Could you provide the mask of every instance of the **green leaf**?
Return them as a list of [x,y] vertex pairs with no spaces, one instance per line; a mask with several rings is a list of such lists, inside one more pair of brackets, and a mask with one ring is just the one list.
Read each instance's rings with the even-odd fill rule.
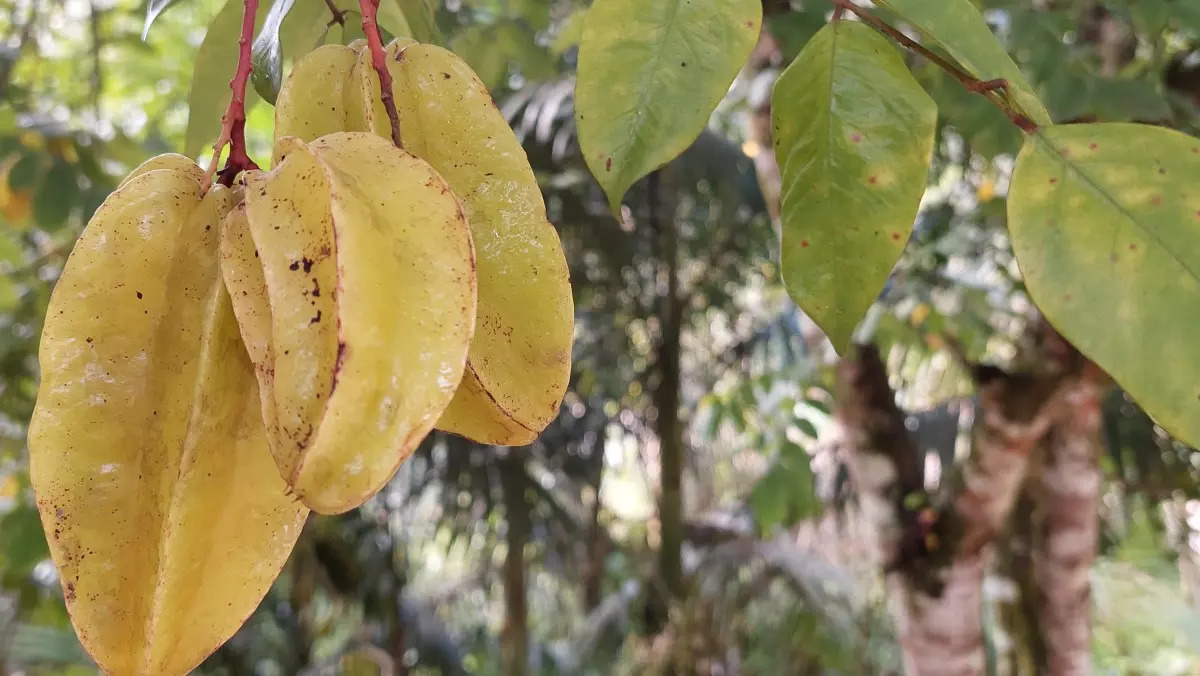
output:
[[94,664],[81,645],[75,634],[67,629],[22,624],[17,626],[8,647],[13,660],[19,663],[37,665],[90,665]]
[[46,155],[39,151],[22,149],[19,157],[8,172],[7,179],[10,190],[17,192],[34,187],[43,168],[43,161]]
[[7,576],[23,576],[29,574],[40,561],[49,558],[49,552],[37,510],[29,505],[21,505],[0,517],[0,568]]
[[900,54],[887,39],[862,22],[842,21],[828,24],[810,42],[776,82],[772,101],[773,139],[782,174],[782,274],[786,288],[799,306],[823,329],[840,352],[847,347],[855,327],[880,292],[908,240],[926,182],[937,120],[936,106],[907,69]]
[[820,513],[822,505],[814,492],[814,477],[809,456],[800,446],[786,441],[780,448],[778,456],[770,469],[754,487],[747,499],[760,534],[766,537],[774,526],[788,527]]
[[[207,28],[205,37],[196,53],[188,106],[189,113],[183,153],[195,158],[203,147],[216,141],[221,129],[221,119],[231,99],[230,80],[236,69],[244,0],[228,0]],[[250,108],[258,99],[257,93],[252,89],[247,92],[246,109]],[[266,13],[259,12],[256,24],[260,29]]]
[[62,226],[67,220],[72,210],[76,205],[80,193],[76,169],[60,157],[53,164],[42,180],[34,194],[32,212],[34,222],[44,229],[53,230]]
[[439,45],[443,45],[444,39],[436,23],[436,0],[382,0],[379,9],[379,24],[397,37],[410,37],[419,42]]
[[324,43],[323,36],[327,35],[328,25],[332,18],[331,14],[323,0],[294,0],[293,6],[281,23],[279,35],[284,60],[296,59]]
[[1011,101],[1037,125],[1046,125],[1052,121],[1036,94],[1005,50],[973,3],[968,0],[942,0],[936,3],[925,0],[878,0],[878,4],[896,13],[912,24],[927,38],[937,43],[970,74],[981,80],[1005,79],[1009,87]]
[[144,42],[147,39],[150,28],[152,24],[165,10],[180,1],[178,0],[149,0],[147,4],[146,14],[141,38]]
[[623,196],[634,182],[678,156],[697,138],[758,40],[762,13],[760,0],[596,0],[588,11],[580,46],[576,93],[576,117],[581,148],[589,168],[607,194],[614,215],[619,213]]
[[258,94],[265,100],[274,105],[281,86],[282,78],[282,52],[280,34],[281,25],[295,4],[295,0],[275,0],[268,13],[252,47],[252,66],[251,81]]
[[563,21],[551,44],[551,51],[559,56],[578,44],[582,36],[587,14],[587,7],[578,9]]
[[1196,447],[1200,443],[1200,353],[1196,349],[1197,319],[1200,315],[1200,194],[1195,185],[1200,172],[1200,140],[1166,128],[1124,123],[1046,127],[1029,137],[1017,158],[1007,203],[1012,245],[1031,297],[1050,322],[1085,355],[1109,373],[1150,415],[1179,440]]

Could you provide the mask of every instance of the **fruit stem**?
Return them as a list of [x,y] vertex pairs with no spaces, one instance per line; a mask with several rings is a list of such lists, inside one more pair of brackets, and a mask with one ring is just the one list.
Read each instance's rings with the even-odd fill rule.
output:
[[247,83],[252,70],[251,49],[259,0],[244,0],[244,9],[239,44],[239,59],[235,74],[230,83],[232,95],[230,103],[222,119],[222,131],[214,147],[214,153],[204,180],[203,191],[207,192],[211,178],[216,170],[223,149],[228,144],[230,148],[229,156],[224,167],[218,174],[218,182],[229,187],[240,171],[259,168],[247,154],[244,130],[246,121],[245,102]]
[[403,149],[398,116],[394,101],[392,79],[386,64],[386,56],[379,27],[377,21],[377,13],[379,0],[359,0],[362,16],[362,26],[372,58],[372,66],[378,75],[380,82],[382,100],[390,122],[392,141],[397,148]]

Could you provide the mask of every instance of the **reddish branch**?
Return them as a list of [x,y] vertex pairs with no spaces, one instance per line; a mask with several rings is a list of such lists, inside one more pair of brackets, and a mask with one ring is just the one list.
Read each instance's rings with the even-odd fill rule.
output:
[[362,12],[362,25],[372,57],[372,66],[378,75],[380,82],[382,100],[390,122],[392,140],[397,148],[403,148],[400,132],[398,116],[394,101],[392,79],[386,64],[386,56],[376,16],[380,0],[359,0],[360,7]]
[[840,18],[842,10],[849,10],[869,25],[888,36],[908,49],[921,55],[955,78],[968,90],[982,95],[1001,110],[1014,124],[1027,133],[1031,133],[1037,129],[1036,123],[1015,109],[997,92],[1007,89],[1007,80],[999,79],[983,81],[973,76],[908,37],[898,30],[872,14],[856,5],[850,0],[833,0],[836,7],[835,16]]
[[[245,107],[246,88],[252,68],[251,51],[258,0],[244,0],[244,10],[239,45],[239,58],[234,77],[230,82],[232,94],[230,103],[223,117],[221,134],[214,146],[214,154],[204,180],[208,182],[215,171],[225,145],[230,145],[229,158],[217,177],[221,185],[230,186],[239,172],[259,168],[248,155],[244,134],[246,118]],[[208,185],[203,185],[204,191],[208,190]]]
[[231,186],[234,179],[241,171],[258,168],[247,152],[245,138],[246,113],[245,108],[246,88],[252,69],[251,51],[258,0],[244,0],[243,18],[239,40],[239,56],[237,68],[230,84],[232,94],[230,103],[222,119],[222,130],[218,140],[214,145],[214,155],[205,179],[212,175],[219,161],[223,149],[228,144],[230,148],[229,156],[217,179],[224,185]]

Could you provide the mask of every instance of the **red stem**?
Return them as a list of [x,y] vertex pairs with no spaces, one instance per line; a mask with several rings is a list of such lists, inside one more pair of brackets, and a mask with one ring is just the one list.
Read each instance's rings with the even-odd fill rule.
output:
[[362,27],[366,37],[372,58],[372,65],[380,80],[382,100],[390,122],[392,141],[397,148],[403,148],[400,132],[399,120],[394,100],[392,79],[386,64],[386,56],[377,20],[377,13],[379,0],[359,0],[362,16]]
[[218,182],[230,187],[239,172],[260,167],[247,154],[244,131],[246,119],[245,104],[247,83],[252,70],[251,50],[258,4],[258,0],[244,0],[244,9],[239,46],[239,58],[234,77],[230,82],[232,94],[231,101],[222,119],[222,131],[214,147],[214,154],[205,181],[209,180],[217,165],[223,149],[227,143],[230,147],[229,156],[224,167],[218,174]]
[[1003,80],[994,80],[982,81],[959,68],[908,37],[901,32],[877,17],[856,5],[850,0],[833,0],[836,7],[834,18],[840,18],[841,10],[849,10],[869,25],[892,38],[903,46],[921,55],[955,78],[970,91],[982,95],[1001,110],[1015,125],[1028,134],[1037,130],[1037,124],[1016,110],[996,92],[1007,88],[1007,82]]

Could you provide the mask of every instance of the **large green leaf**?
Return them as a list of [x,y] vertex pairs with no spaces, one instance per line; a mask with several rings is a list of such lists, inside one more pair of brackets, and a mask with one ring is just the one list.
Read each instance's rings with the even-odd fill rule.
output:
[[[332,15],[323,0],[294,0],[294,5],[283,20],[279,32],[282,53],[285,61],[295,60],[324,43],[327,36]],[[339,0],[334,4],[344,11],[349,6],[358,6],[351,0]],[[349,15],[347,19],[354,20],[357,15]]]
[[[238,47],[243,9],[243,0],[226,0],[225,4],[210,24],[196,54],[188,105],[189,114],[184,143],[184,154],[195,158],[206,145],[216,142],[221,128],[221,119],[231,99],[230,81],[236,70],[238,59]],[[248,110],[258,99],[258,94],[248,87],[246,105]],[[260,30],[267,12],[259,11],[256,20],[256,30]]]
[[576,95],[576,117],[581,147],[587,164],[606,193],[614,213],[618,213],[623,195],[634,182],[679,155],[698,137],[757,41],[761,23],[761,0],[596,0],[588,11],[580,45]]
[[411,37],[418,42],[443,45],[443,38],[436,22],[436,0],[382,0],[379,9],[379,22],[382,27],[398,37]]
[[1050,124],[1051,119],[1033,89],[1009,56],[971,0],[878,0],[878,4],[896,13],[911,23],[928,39],[937,43],[968,72],[981,80],[1006,79],[1012,100],[1031,120],[1040,125]]
[[938,116],[935,105],[907,69],[900,54],[885,37],[860,22],[832,22],[816,34],[775,84],[772,108],[773,139],[782,174],[782,271],[785,284],[794,301],[825,331],[839,352],[847,346],[858,322],[880,292],[908,240],[924,189]]
[[1122,123],[1048,127],[1030,136],[1019,154],[1010,189],[1008,215],[1013,247],[1031,297],[1050,322],[1084,354],[1107,371],[1139,404],[1173,435],[1192,446],[1200,445],[1200,355],[1196,338],[1200,323],[1200,159],[1200,140],[1162,127]]

